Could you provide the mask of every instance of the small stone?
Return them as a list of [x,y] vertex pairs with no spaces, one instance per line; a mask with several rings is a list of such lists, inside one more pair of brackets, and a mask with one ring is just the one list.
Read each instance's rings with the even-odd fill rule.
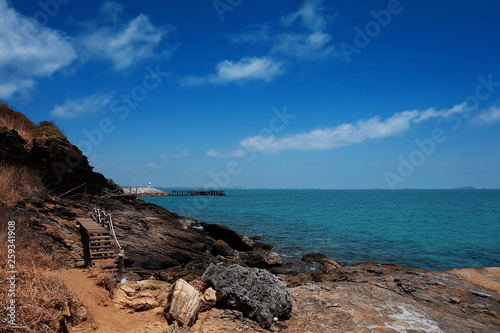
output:
[[131,297],[135,295],[136,291],[135,289],[127,285],[124,284],[120,286],[120,289],[125,292],[127,296]]
[[204,296],[205,301],[210,302],[216,302],[217,298],[216,295],[216,291],[212,288],[210,287],[205,291]]
[[453,297],[451,297],[449,298],[452,303],[459,304],[461,300],[459,298]]

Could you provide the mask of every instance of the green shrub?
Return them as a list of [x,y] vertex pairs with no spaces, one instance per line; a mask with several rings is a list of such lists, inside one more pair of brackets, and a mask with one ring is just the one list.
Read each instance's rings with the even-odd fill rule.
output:
[[42,121],[41,123],[40,121],[37,131],[38,135],[47,137],[48,138],[65,138],[65,136],[61,130],[55,125],[53,121]]

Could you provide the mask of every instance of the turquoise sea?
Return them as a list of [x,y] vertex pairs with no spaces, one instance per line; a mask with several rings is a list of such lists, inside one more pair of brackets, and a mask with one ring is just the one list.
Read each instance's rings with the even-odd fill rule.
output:
[[472,190],[232,190],[228,190],[225,197],[149,197],[144,200],[164,207],[170,211],[202,221],[225,225],[244,235],[262,235],[265,242],[275,244],[275,251],[284,257],[285,261],[299,260],[307,252],[320,252],[337,261],[351,263],[362,261],[393,262],[407,268],[421,268],[431,270],[438,270],[462,267],[491,266],[500,266],[500,190]]

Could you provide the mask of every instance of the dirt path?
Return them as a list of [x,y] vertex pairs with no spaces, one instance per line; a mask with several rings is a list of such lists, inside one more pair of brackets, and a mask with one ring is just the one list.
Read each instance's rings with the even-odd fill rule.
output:
[[104,289],[96,285],[94,280],[87,276],[87,270],[77,269],[73,269],[61,272],[60,276],[66,283],[69,289],[84,303],[87,308],[93,312],[97,329],[96,331],[89,325],[79,325],[75,331],[80,332],[93,332],[97,333],[114,332],[120,333],[143,332],[154,332],[161,331],[161,327],[166,328],[167,326],[166,320],[162,316],[149,311],[129,313],[127,310],[119,309],[108,296],[108,292]]

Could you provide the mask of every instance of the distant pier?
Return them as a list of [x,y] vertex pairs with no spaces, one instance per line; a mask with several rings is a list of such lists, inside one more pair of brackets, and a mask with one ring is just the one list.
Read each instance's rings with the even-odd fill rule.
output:
[[217,190],[172,190],[172,196],[226,196],[225,191]]
[[164,196],[169,196],[170,194],[152,187],[122,187],[123,191],[123,194],[119,194],[122,196],[126,195],[130,196],[141,197]]

